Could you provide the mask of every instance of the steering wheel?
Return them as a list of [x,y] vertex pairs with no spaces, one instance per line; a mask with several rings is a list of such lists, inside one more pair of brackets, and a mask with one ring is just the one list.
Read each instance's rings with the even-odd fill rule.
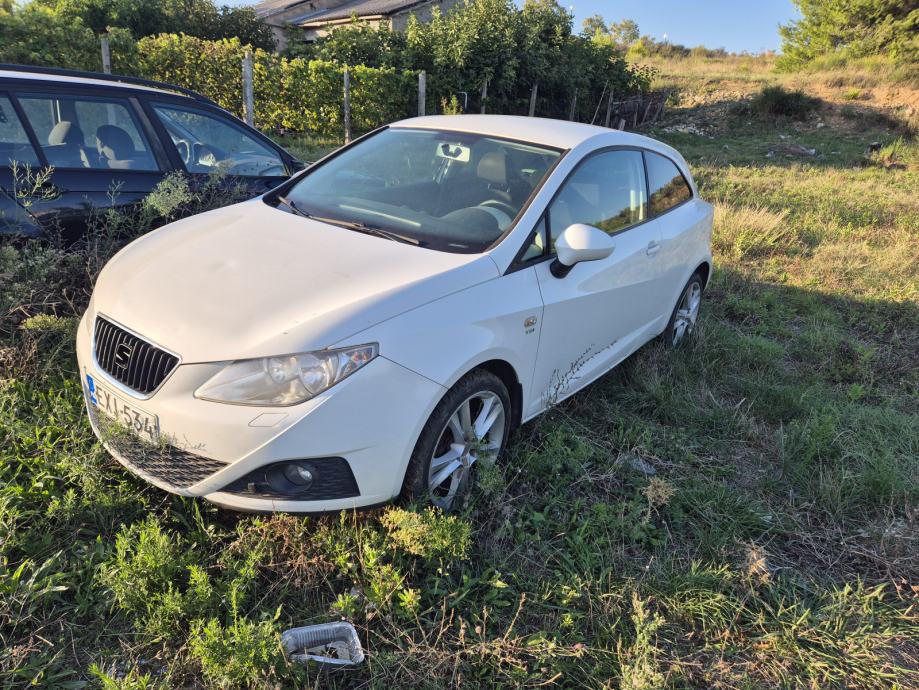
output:
[[494,199],[490,199],[480,203],[479,206],[493,207],[506,213],[511,220],[517,216],[518,210],[506,202]]

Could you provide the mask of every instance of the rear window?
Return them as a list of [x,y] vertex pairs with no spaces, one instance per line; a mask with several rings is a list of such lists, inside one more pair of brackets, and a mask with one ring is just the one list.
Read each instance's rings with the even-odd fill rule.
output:
[[59,168],[75,168],[153,171],[159,169],[147,141],[133,115],[129,103],[125,100],[55,94],[44,95],[22,94],[18,99],[50,165]]
[[692,194],[689,185],[675,164],[667,158],[658,154],[650,152],[645,152],[650,193],[650,210],[652,216],[659,215],[691,198]]

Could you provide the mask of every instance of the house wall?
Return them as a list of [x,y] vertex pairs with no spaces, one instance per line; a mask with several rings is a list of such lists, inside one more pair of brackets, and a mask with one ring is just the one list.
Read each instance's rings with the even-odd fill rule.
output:
[[[312,11],[339,6],[347,0],[311,0],[298,5],[294,8],[270,17],[267,21],[272,27],[276,42],[278,52],[287,47],[287,38],[284,28],[288,20],[301,16]],[[391,29],[398,31],[404,31],[407,27],[410,16],[415,15],[421,21],[426,23],[430,21],[433,9],[437,6],[444,14],[463,0],[435,0],[425,5],[392,15],[388,20],[361,20],[376,28],[384,21],[388,21]],[[328,35],[334,28],[347,25],[342,23],[334,23],[325,26],[304,28],[301,35],[305,41],[311,42]]]

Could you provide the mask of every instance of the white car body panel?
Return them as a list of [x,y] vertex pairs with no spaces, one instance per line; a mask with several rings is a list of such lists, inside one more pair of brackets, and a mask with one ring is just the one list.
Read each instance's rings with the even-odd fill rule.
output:
[[498,276],[497,266],[487,256],[429,251],[295,216],[255,199],[182,220],[142,237],[117,254],[101,275],[94,292],[94,309],[180,354],[184,363],[209,362],[267,356],[318,349],[431,300]]
[[[685,283],[701,265],[709,274],[712,206],[700,199],[684,159],[669,146],[642,136],[587,125],[535,118],[468,116],[414,118],[392,126],[481,133],[567,149],[504,238],[481,254],[454,254],[404,244],[303,218],[254,200],[176,222],[139,239],[117,254],[103,270],[77,335],[80,372],[133,399],[137,408],[158,418],[164,440],[193,454],[227,463],[225,467],[191,486],[177,487],[137,467],[109,447],[130,470],[167,491],[203,497],[231,508],[314,512],[376,505],[398,496],[411,452],[429,416],[449,388],[470,371],[485,362],[506,364],[514,371],[512,396],[519,397],[518,421],[526,421],[599,377],[664,329]],[[586,155],[610,147],[639,148],[664,154],[678,165],[692,188],[693,198],[659,216],[613,235],[615,250],[607,258],[578,264],[562,279],[551,275],[549,259],[518,267],[513,263],[560,186]],[[311,400],[287,407],[228,404],[198,399],[193,393],[229,361],[365,344],[379,343],[379,356],[354,374]],[[228,484],[267,464],[293,459],[345,458],[360,490],[357,497],[311,501],[275,500],[222,491]],[[180,365],[151,396],[138,395],[104,372],[92,356],[94,321],[100,314],[180,356]],[[268,427],[256,422],[264,413],[272,415]]]

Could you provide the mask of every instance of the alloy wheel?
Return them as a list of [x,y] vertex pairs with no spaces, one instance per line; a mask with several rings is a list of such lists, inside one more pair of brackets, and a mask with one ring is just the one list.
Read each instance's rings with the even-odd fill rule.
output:
[[457,498],[468,484],[472,467],[477,462],[493,462],[501,448],[504,440],[506,411],[501,399],[495,392],[484,390],[469,396],[451,414],[438,439],[431,457],[428,475],[428,489],[432,503],[447,511],[452,509]]
[[693,331],[700,311],[702,290],[700,283],[693,279],[687,287],[682,296],[675,315],[672,332],[672,343],[675,347],[688,335]]

